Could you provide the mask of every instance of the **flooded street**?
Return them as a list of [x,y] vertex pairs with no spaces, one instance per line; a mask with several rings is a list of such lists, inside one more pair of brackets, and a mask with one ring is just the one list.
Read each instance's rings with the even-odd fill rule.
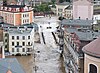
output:
[[32,64],[32,56],[10,56],[5,58],[16,58],[21,65],[25,72],[28,73],[32,73],[32,66],[31,68]]
[[[25,71],[27,73],[65,73],[65,69],[63,65],[63,58],[60,57],[59,47],[55,42],[55,40],[52,34],[53,31],[54,33],[55,29],[56,28],[49,29],[43,29],[44,27],[41,25],[43,28],[41,28],[39,28],[39,33],[36,33],[34,41],[35,42],[34,46],[34,50],[32,51],[32,55],[28,56],[10,56],[8,57],[13,57],[17,58],[17,59]],[[56,18],[52,18],[50,23],[52,24],[52,21]],[[44,37],[45,42],[44,44],[43,39]],[[41,35],[41,31],[43,34],[43,36]],[[54,21],[53,24],[56,24]],[[50,26],[53,27],[53,25]],[[43,30],[42,31],[40,30],[42,29]],[[54,26],[56,27],[56,25]]]

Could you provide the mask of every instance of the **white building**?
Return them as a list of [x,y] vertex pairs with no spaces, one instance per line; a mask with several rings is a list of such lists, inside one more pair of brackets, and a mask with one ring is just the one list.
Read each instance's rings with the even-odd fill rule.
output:
[[4,47],[7,53],[8,51],[10,53],[10,55],[14,55],[18,54],[23,55],[27,55],[32,53],[32,50],[34,47],[33,48],[34,44],[34,27],[33,29],[32,25],[28,25],[28,26],[12,27],[4,28],[4,30],[8,29],[6,30],[8,31],[4,31],[4,36],[3,34],[4,38],[4,46],[6,47]]
[[70,5],[72,4],[68,2],[64,2],[62,3],[56,4],[56,15],[59,16],[64,16],[65,14],[65,8],[69,6]]

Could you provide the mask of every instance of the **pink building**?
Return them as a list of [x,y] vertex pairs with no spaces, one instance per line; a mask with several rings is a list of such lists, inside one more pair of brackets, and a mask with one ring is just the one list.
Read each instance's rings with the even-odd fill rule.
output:
[[93,14],[93,4],[88,0],[74,0],[73,3],[73,19],[80,19],[78,18],[83,19],[87,19],[92,20]]

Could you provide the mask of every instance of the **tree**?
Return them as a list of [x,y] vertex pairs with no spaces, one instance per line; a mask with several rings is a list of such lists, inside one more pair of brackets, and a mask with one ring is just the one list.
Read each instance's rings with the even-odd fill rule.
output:
[[62,3],[66,0],[59,0],[59,3]]
[[42,4],[40,5],[35,7],[34,10],[41,12],[50,11],[50,9],[48,5],[49,4]]
[[56,1],[57,0],[52,0],[50,1],[54,4]]

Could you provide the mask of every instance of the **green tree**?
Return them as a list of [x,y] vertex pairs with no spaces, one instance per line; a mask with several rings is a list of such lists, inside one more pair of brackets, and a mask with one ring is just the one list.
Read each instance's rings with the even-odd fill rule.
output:
[[54,4],[56,1],[57,0],[52,0],[50,1]]
[[34,10],[37,11],[41,12],[50,11],[50,9],[48,5],[49,4],[42,4],[40,5],[35,7]]

